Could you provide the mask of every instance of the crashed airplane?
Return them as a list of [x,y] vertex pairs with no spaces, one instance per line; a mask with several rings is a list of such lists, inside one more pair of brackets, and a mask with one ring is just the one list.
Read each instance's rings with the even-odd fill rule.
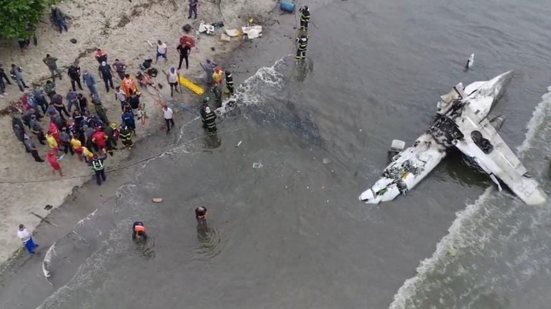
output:
[[465,87],[461,83],[455,86],[451,92],[443,96],[437,105],[437,118],[429,129],[415,141],[413,145],[405,149],[403,142],[395,140],[389,153],[390,164],[384,169],[382,176],[373,186],[362,193],[359,197],[361,201],[371,204],[376,204],[393,200],[399,195],[404,195],[413,188],[433,170],[445,157],[449,149],[456,149],[462,152],[470,163],[489,176],[501,192],[503,183],[527,205],[536,205],[545,202],[546,196],[539,186],[538,182],[530,177],[525,167],[497,133],[495,121],[488,119],[488,115],[493,105],[500,97],[511,76],[511,70],[498,76],[488,81],[480,81],[474,82]]

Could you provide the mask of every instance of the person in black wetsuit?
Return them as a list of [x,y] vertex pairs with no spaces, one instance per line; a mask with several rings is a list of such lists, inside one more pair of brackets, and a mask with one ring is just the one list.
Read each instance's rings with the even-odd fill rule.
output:
[[207,216],[207,208],[203,206],[200,206],[195,209],[195,211],[196,219],[199,225],[200,224],[206,224]]

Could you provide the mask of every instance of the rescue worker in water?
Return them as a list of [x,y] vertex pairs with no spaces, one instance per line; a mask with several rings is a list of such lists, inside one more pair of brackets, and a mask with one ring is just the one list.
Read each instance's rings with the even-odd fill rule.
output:
[[147,240],[147,236],[143,222],[139,221],[137,221],[133,223],[132,232],[132,239],[135,240],[138,238],[145,240]]
[[306,51],[308,42],[308,38],[306,34],[304,33],[303,33],[296,39],[297,45],[297,49],[296,60],[299,61],[304,60],[306,56]]
[[199,225],[200,224],[206,224],[207,216],[207,208],[203,206],[200,206],[195,209],[195,211],[196,219]]

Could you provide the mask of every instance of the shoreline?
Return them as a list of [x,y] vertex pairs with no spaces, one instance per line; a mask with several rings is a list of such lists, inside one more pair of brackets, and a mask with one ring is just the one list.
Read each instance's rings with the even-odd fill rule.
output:
[[[46,243],[52,243],[51,239],[55,239],[56,236],[60,235],[60,231],[54,231],[61,229],[68,232],[66,229],[72,227],[85,215],[90,214],[83,209],[92,210],[84,207],[75,210],[75,215],[72,219],[73,224],[66,222],[62,225],[54,223],[54,218],[69,209],[66,205],[80,197],[83,191],[96,191],[106,194],[108,190],[112,195],[120,185],[115,185],[109,181],[115,178],[120,180],[124,178],[127,182],[131,177],[131,165],[138,165],[142,161],[134,162],[131,160],[140,154],[147,153],[148,149],[138,149],[150,143],[156,144],[156,141],[150,142],[151,140],[158,139],[161,144],[170,145],[174,142],[173,139],[164,138],[164,132],[159,132],[157,125],[162,123],[162,119],[159,108],[152,104],[149,104],[149,126],[143,130],[135,141],[136,146],[132,151],[124,152],[121,156],[121,151],[117,152],[115,157],[110,157],[108,164],[107,172],[109,180],[106,184],[96,189],[94,183],[90,184],[89,181],[92,180],[92,174],[84,175],[84,171],[89,172],[85,167],[79,166],[79,171],[82,176],[68,176],[63,179],[54,179],[54,182],[63,186],[67,194],[57,194],[57,198],[62,200],[58,203],[47,203],[54,207],[45,213],[37,211],[27,215],[27,217],[35,220],[36,224],[25,223],[30,229],[42,245],[38,250],[44,252],[48,249],[44,247]],[[228,43],[218,41],[218,36],[209,37],[202,34],[201,33],[197,43],[205,45],[205,41],[211,45],[216,45],[216,50],[211,52],[207,50],[210,54],[198,58],[198,53],[204,53],[204,47],[199,51],[193,52],[190,56],[190,70],[184,74],[196,81],[202,80],[203,73],[201,68],[197,65],[199,61],[204,62],[199,58],[207,57],[215,60],[218,64],[230,63],[240,49],[244,47],[245,42],[241,40]],[[21,246],[14,247],[15,251],[10,250],[8,245],[4,250],[12,252],[7,255],[7,259],[0,261],[0,276],[4,277],[9,271],[14,266],[24,258],[26,253],[23,251]],[[176,101],[191,107],[193,109],[199,105],[192,103],[199,101],[194,94],[180,94]],[[175,106],[175,120],[182,125],[186,115]],[[64,182],[70,179],[75,179],[76,184],[65,189]],[[273,9],[265,13],[267,21],[275,18],[272,15]],[[11,229],[6,229],[8,233],[6,236],[12,239]],[[148,94],[148,91],[143,91],[148,100],[152,97]],[[10,130],[5,130],[12,138],[14,137]],[[6,123],[9,117],[2,117],[5,119],[0,121]],[[48,181],[52,180],[51,176],[44,181]],[[103,93],[101,86],[97,88]],[[25,160],[27,165],[32,162]],[[265,32],[270,28],[265,26]],[[21,155],[16,148],[17,155]],[[217,44],[222,46],[222,48],[218,48]],[[19,222],[13,222],[13,224],[19,224]],[[68,83],[66,80],[61,83]],[[39,178],[36,182],[42,181]],[[266,3],[271,3],[271,1],[266,1]],[[205,12],[207,8],[202,8]],[[38,49],[34,46],[30,48]],[[166,91],[168,87],[163,87]],[[176,128],[181,130],[181,126]],[[152,157],[158,156],[158,153]],[[116,184],[121,183],[118,180]],[[117,111],[116,105],[114,110]],[[187,23],[184,19],[183,23]],[[87,181],[86,177],[90,177]],[[73,207],[69,210],[73,211]]]

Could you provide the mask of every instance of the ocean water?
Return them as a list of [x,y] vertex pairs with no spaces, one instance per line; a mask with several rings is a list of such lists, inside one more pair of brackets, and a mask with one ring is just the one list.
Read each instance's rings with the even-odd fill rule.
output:
[[[430,125],[438,97],[458,82],[485,80],[511,69],[515,72],[505,94],[491,113],[507,118],[500,134],[517,153],[544,190],[550,193],[549,154],[551,103],[551,70],[548,56],[551,7],[543,0],[521,3],[513,0],[477,2],[346,0],[309,2],[312,13],[308,59],[302,66],[292,60],[294,16],[286,15],[260,40],[240,50],[231,69],[239,79],[237,107],[220,117],[217,136],[205,135],[194,112],[187,110],[170,150],[136,168],[136,178],[120,188],[109,203],[79,222],[72,232],[57,241],[45,259],[51,288],[25,300],[0,292],[0,307],[13,308],[254,308],[547,308],[551,278],[550,206],[528,207],[507,192],[497,192],[487,178],[465,166],[459,155],[453,154],[405,198],[377,206],[360,204],[356,196],[375,181],[386,164],[386,152],[392,139],[398,138],[410,143]],[[137,245],[130,240],[130,226],[134,220],[143,220],[151,236],[146,245]],[[209,230],[197,230],[192,210],[201,204],[209,209]],[[476,54],[473,70],[463,70],[469,54]],[[44,280],[30,283],[26,290],[49,283]],[[150,203],[157,196],[163,197],[163,204]]]

